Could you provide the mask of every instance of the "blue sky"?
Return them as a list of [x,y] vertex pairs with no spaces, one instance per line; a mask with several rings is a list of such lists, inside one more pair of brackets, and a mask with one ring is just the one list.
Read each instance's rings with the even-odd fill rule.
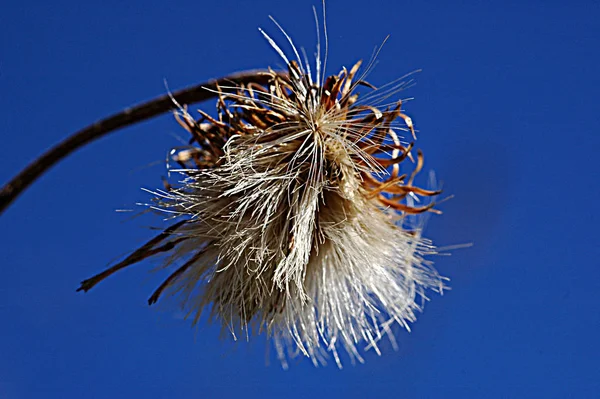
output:
[[[445,215],[432,217],[425,233],[442,246],[473,241],[474,247],[435,258],[438,271],[451,278],[452,290],[441,297],[434,294],[410,334],[402,330],[398,335],[400,350],[366,355],[366,364],[337,370],[333,365],[317,369],[303,359],[284,372],[274,358],[266,366],[264,338],[243,342],[219,341],[219,327],[202,324],[197,331],[170,310],[148,308],[145,300],[165,276],[150,272],[151,262],[135,266],[85,294],[74,292],[80,282],[152,237],[153,218],[132,219],[114,211],[148,199],[140,187],[158,187],[166,153],[185,135],[169,115],[129,128],[79,151],[46,174],[0,217],[0,398],[85,398],[308,397],[545,397],[600,397],[597,360],[600,355],[600,270],[597,222],[599,125],[600,3],[591,1],[553,2],[416,2],[332,0],[327,3],[330,51],[328,63],[330,74],[370,56],[374,47],[390,34],[370,81],[377,86],[419,68],[418,84],[402,95],[416,98],[406,108],[420,131],[417,145],[425,151],[427,169],[433,169],[453,199],[440,206]],[[4,5],[0,19],[0,130],[3,150],[0,159],[0,182],[5,182],[39,154],[69,134],[124,107],[165,93],[164,78],[174,90],[236,71],[282,65],[256,27],[277,34],[267,15],[272,14],[300,44],[312,51],[315,35],[311,6],[318,2],[261,0],[221,2],[23,2]]]

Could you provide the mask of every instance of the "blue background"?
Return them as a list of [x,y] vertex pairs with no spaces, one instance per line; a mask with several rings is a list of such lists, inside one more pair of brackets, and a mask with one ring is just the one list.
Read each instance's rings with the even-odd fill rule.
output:
[[[270,364],[265,366],[265,343],[262,337],[249,342],[219,341],[219,328],[202,323],[197,332],[176,313],[148,308],[145,300],[166,275],[147,272],[154,265],[150,261],[114,276],[87,294],[75,293],[78,284],[154,235],[147,227],[159,221],[114,212],[149,198],[140,188],[160,187],[166,153],[186,135],[168,115],[121,131],[76,153],[38,181],[0,219],[0,398],[97,398],[330,397],[519,397],[528,398],[599,397],[600,271],[597,218],[599,127],[600,3],[591,1],[553,2],[434,2],[330,0],[327,5],[330,48],[329,73],[371,56],[373,48],[391,33],[370,80],[376,86],[421,67],[417,85],[400,96],[417,98],[406,107],[420,131],[418,146],[426,151],[426,169],[434,169],[453,199],[441,205],[444,215],[432,217],[426,231],[440,246],[472,242],[475,246],[435,258],[439,272],[451,278],[452,289],[442,297],[434,295],[410,333],[400,331],[398,353],[387,347],[382,357],[367,353],[366,364],[339,370],[332,364],[316,370],[307,360],[292,363],[290,371],[283,371],[271,352]],[[90,2],[72,1],[3,3],[0,18],[0,182],[4,182],[49,147],[76,130],[130,105],[165,93],[163,78],[175,90],[235,71],[281,65],[281,61],[256,29],[259,25],[283,42],[267,15],[272,14],[297,41],[312,53],[316,39],[310,1],[263,0],[243,2]]]

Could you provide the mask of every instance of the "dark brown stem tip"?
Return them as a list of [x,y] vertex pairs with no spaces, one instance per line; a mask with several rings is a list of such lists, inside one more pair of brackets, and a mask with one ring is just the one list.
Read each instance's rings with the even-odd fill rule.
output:
[[96,285],[99,281],[99,280],[92,278],[85,280],[80,283],[80,287],[77,288],[76,292],[81,292],[79,291],[87,292]]

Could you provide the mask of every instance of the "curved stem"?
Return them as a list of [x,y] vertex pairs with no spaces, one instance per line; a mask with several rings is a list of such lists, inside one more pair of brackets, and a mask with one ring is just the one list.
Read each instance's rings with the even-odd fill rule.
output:
[[[199,102],[218,96],[217,90],[218,86],[228,87],[251,83],[266,84],[273,76],[266,71],[247,71],[220,78],[178,91],[170,95],[164,95],[139,105],[127,108],[119,113],[99,121],[75,133],[50,149],[32,162],[11,180],[0,189],[0,214],[30,185],[38,178],[55,164],[76,150],[91,142],[119,129],[165,113],[174,108],[173,98],[181,105]],[[233,89],[220,89],[226,93]]]

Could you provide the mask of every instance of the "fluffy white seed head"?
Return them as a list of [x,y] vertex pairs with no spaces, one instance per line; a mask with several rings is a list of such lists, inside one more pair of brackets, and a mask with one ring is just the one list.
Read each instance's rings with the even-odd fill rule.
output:
[[[403,142],[402,134],[409,132],[414,136],[412,120],[401,112],[402,102],[384,103],[408,84],[400,80],[376,89],[363,80],[370,67],[359,77],[360,63],[326,79],[318,45],[313,77],[308,61],[302,59],[285,32],[294,54],[288,57],[266,33],[262,33],[288,65],[287,73],[270,72],[269,84],[220,87],[216,118],[203,112],[197,121],[185,108],[180,108],[176,119],[191,133],[193,145],[172,155],[181,168],[170,170],[183,176],[178,184],[154,191],[154,208],[167,213],[178,222],[123,262],[130,264],[159,253],[167,253],[165,267],[175,269],[149,300],[152,304],[165,292],[177,297],[195,324],[205,310],[235,337],[267,334],[273,341],[284,367],[289,358],[302,353],[316,364],[324,363],[330,354],[341,368],[340,348],[354,361],[362,361],[361,351],[366,348],[379,352],[379,341],[386,336],[394,343],[393,324],[409,329],[428,289],[442,291],[443,280],[422,256],[436,252],[432,244],[421,236],[423,213],[433,209],[431,199],[418,207],[416,202],[439,194],[413,185],[415,176],[423,166],[422,153],[413,158],[412,143]],[[409,176],[400,174],[400,166],[412,161],[417,162]],[[359,100],[356,88],[364,86],[373,91]]]

